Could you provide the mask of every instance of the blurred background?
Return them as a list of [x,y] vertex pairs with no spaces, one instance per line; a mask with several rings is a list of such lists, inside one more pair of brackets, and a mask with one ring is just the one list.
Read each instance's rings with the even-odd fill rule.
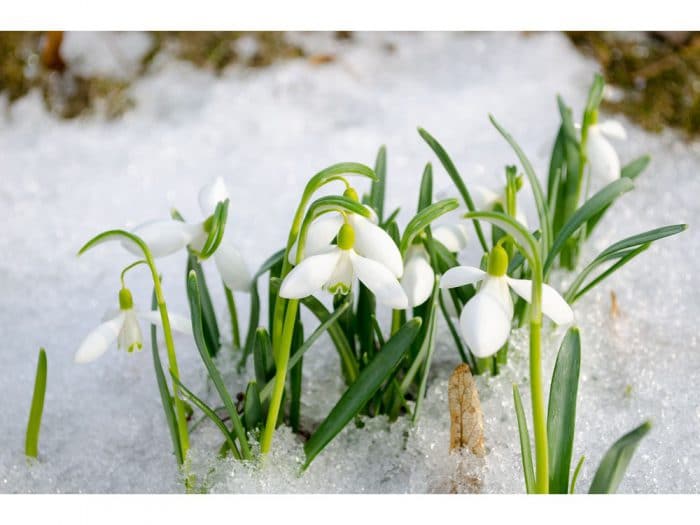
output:
[[[40,91],[46,110],[61,118],[70,119],[98,113],[109,119],[118,118],[135,106],[130,91],[130,85],[165,61],[180,60],[219,75],[227,68],[235,65],[253,68],[265,67],[278,61],[301,58],[319,67],[337,60],[334,50],[321,42],[317,48],[303,44],[283,32],[161,32],[108,34],[48,32],[0,32],[0,96],[8,106],[34,90]],[[608,112],[621,113],[647,130],[659,131],[667,127],[678,128],[687,139],[697,137],[700,132],[700,32],[677,31],[673,32],[570,32],[565,34],[578,50],[598,61],[610,87],[603,106]],[[337,31],[333,35],[336,40],[352,43],[353,32]],[[387,40],[385,51],[391,55],[394,45]]]

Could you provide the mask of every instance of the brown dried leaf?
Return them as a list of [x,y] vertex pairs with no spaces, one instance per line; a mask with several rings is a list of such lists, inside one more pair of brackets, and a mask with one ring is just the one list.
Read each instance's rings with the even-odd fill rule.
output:
[[483,417],[475,381],[467,364],[460,364],[454,371],[449,381],[448,394],[451,423],[450,438],[450,451],[457,451],[461,449],[468,450],[477,457],[485,456]]

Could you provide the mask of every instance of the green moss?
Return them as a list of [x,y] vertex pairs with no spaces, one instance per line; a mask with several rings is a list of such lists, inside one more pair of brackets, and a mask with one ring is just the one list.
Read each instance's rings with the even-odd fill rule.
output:
[[602,32],[572,32],[567,35],[579,49],[595,58],[601,65],[607,82],[621,90],[621,96],[611,100],[605,100],[603,106],[609,111],[622,113],[648,130],[657,131],[670,127],[681,129],[691,138],[700,134],[700,34],[675,35],[665,36],[643,33],[631,35]]

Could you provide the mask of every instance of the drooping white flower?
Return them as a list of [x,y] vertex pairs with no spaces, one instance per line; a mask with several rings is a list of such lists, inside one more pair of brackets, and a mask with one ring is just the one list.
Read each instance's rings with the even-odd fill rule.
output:
[[[313,224],[309,229],[304,250],[305,258],[286,276],[281,285],[279,296],[290,299],[301,299],[321,290],[344,294],[349,292],[355,279],[359,279],[373,293],[379,302],[395,309],[405,309],[408,305],[408,299],[397,279],[403,274],[403,264],[399,250],[391,238],[387,233],[367,219],[357,214],[347,214],[346,218],[338,214],[337,217],[328,217],[312,232]],[[329,244],[337,236],[337,245]]]
[[[130,352],[141,349],[143,345],[143,339],[139,319],[158,326],[162,326],[161,314],[159,310],[140,312],[134,308],[131,292],[126,288],[122,288],[119,293],[119,301],[120,307],[117,312],[111,311],[106,314],[106,319],[84,339],[75,355],[74,362],[81,363],[91,362],[101,356],[116,339],[119,348],[124,349]],[[177,314],[169,314],[168,318],[172,329],[187,334],[192,335],[190,320]]]
[[450,252],[459,253],[466,247],[469,234],[469,227],[465,219],[459,219],[459,222],[445,224],[441,224],[432,229],[432,237],[446,247]]
[[[222,178],[218,177],[214,182],[203,187],[199,194],[199,204],[205,219],[199,223],[187,223],[175,220],[157,220],[140,225],[134,229],[133,233],[141,237],[148,246],[154,257],[163,257],[174,253],[190,245],[194,250],[201,251],[208,237],[211,219],[218,203],[230,198]],[[249,291],[251,282],[250,273],[240,253],[235,247],[231,231],[231,225],[227,224],[224,229],[224,235],[218,247],[212,256],[223,281],[229,289],[239,291]],[[129,241],[124,241],[123,245],[133,253],[137,255],[141,254],[139,248]]]
[[431,295],[433,288],[435,278],[435,274],[431,264],[429,255],[422,243],[418,243],[409,247],[406,253],[403,277],[401,279],[401,284],[406,294],[408,301],[408,308],[412,308],[423,304]]
[[626,132],[624,128],[618,121],[609,120],[590,125],[587,130],[586,149],[586,155],[590,170],[592,188],[597,189],[619,178],[621,173],[621,165],[617,152],[607,138],[622,140],[626,139]]
[[[513,314],[513,302],[509,290],[513,290],[518,295],[529,302],[532,294],[532,281],[523,279],[514,279],[507,276],[508,257],[505,251],[498,244],[489,255],[487,272],[478,268],[466,266],[458,266],[446,271],[441,280],[441,288],[450,288],[481,283],[475,295],[465,305],[460,316],[460,325],[463,336],[474,355],[481,358],[489,357],[498,351],[506,342],[510,334]],[[542,313],[559,325],[567,325],[573,322],[574,316],[571,308],[555,289],[548,285],[542,284]]]

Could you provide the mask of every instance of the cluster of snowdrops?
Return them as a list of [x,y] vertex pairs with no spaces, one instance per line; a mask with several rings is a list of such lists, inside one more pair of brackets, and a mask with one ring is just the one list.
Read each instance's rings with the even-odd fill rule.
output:
[[[611,140],[625,139],[625,131],[618,122],[597,120],[604,82],[596,76],[579,124],[561,99],[557,99],[561,118],[544,187],[518,143],[491,117],[493,125],[512,146],[521,167],[505,166],[503,181],[494,188],[470,187],[439,142],[424,129],[418,131],[454,183],[456,198],[434,200],[432,166],[428,163],[423,171],[416,213],[402,230],[397,222],[398,212],[383,209],[387,175],[385,149],[380,149],[374,169],[359,163],[337,163],[310,178],[292,220],[286,245],[251,275],[235,244],[234,230],[226,221],[230,197],[221,178],[200,189],[201,219],[191,223],[174,211],[172,217],[146,223],[130,231],[112,229],[93,238],[80,250],[81,254],[104,241],[117,240],[137,258],[121,274],[116,307],[80,345],[75,358],[81,364],[98,358],[116,341],[118,347],[130,352],[144,347],[141,320],[150,325],[150,344],[164,411],[177,463],[185,468],[191,430],[186,413],[197,407],[221,432],[221,452],[243,460],[263,458],[273,445],[276,426],[286,424],[299,434],[304,354],[326,332],[337,351],[347,389],[324,420],[304,436],[305,468],[346,425],[358,416],[419,417],[436,340],[437,318],[444,318],[458,353],[474,374],[495,373],[506,364],[512,327],[529,326],[530,387],[534,450],[518,388],[514,387],[515,410],[519,428],[525,486],[529,493],[572,493],[582,459],[571,472],[581,343],[571,304],[658,240],[683,231],[685,224],[665,226],[617,241],[583,266],[578,259],[581,247],[620,195],[633,189],[635,179],[650,163],[647,156],[622,165]],[[239,373],[252,358],[254,372],[241,399],[228,390],[215,361],[223,339],[202,266],[207,259],[213,259],[225,289],[234,352],[240,352]],[[223,404],[212,407],[181,383],[172,331],[193,336],[210,380]],[[614,492],[638,442],[650,428],[646,422],[615,443],[601,461],[589,491]],[[169,313],[155,259],[181,251],[186,255],[189,317]],[[566,330],[551,380],[547,404],[541,362],[543,317]],[[137,267],[148,267],[153,279],[152,307],[137,309],[126,283],[128,272]],[[531,190],[537,212],[537,224],[529,225],[518,206],[518,192]],[[577,273],[567,290],[558,290],[547,283],[555,266]],[[249,322],[245,334],[239,325],[235,293],[250,293]],[[467,267],[457,261],[468,240],[479,244],[484,255]],[[310,333],[302,323],[301,309],[307,309],[318,322]],[[318,191],[329,184],[342,189],[336,194],[318,196]],[[369,180],[369,191],[361,197],[353,183]],[[158,329],[165,344],[166,363],[160,359]],[[264,279],[267,285],[262,297],[258,287]],[[382,308],[391,315],[377,315]]]

